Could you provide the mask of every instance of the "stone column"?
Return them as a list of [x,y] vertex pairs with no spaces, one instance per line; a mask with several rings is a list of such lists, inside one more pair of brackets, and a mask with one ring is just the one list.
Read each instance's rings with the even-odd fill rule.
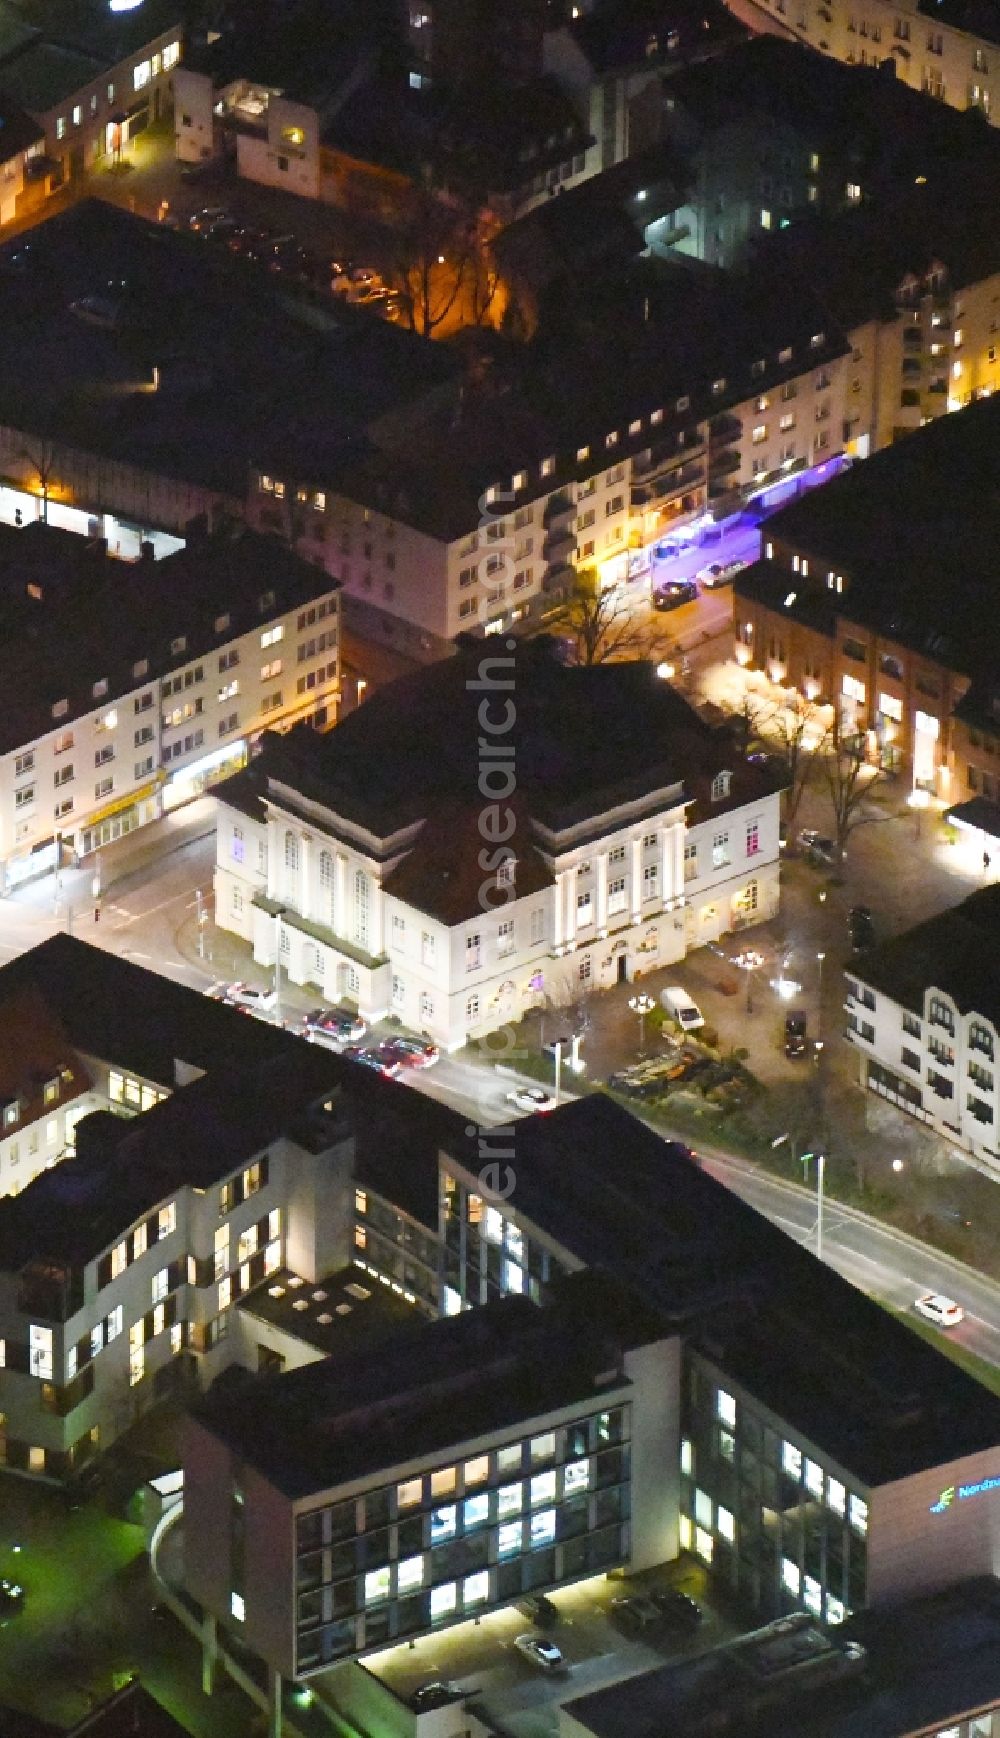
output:
[[643,908],[643,882],[642,878],[643,860],[642,838],[638,837],[631,842],[631,919],[634,924],[640,922]]
[[302,915],[308,918],[313,916],[312,908],[313,892],[313,841],[310,835],[302,834],[300,840],[299,908]]
[[608,865],[607,852],[603,851],[597,860],[597,918],[598,934],[603,937],[607,934],[608,912]]
[[333,920],[332,927],[336,934],[347,937],[348,932],[346,907],[347,899],[347,857],[341,852],[337,852],[335,863],[335,890]]
[[553,947],[556,951],[560,950],[563,942],[565,907],[564,878],[566,872],[556,871],[553,893],[554,901]]
[[571,943],[575,940],[577,924],[577,910],[576,906],[577,886],[577,868],[574,866],[566,871],[566,903],[565,934],[567,943]]

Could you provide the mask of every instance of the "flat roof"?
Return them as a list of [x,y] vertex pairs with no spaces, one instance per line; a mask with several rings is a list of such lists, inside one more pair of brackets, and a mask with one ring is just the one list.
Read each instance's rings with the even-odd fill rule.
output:
[[[994,884],[976,890],[958,905],[927,920],[893,938],[863,951],[845,966],[847,975],[885,994],[905,1008],[923,1016],[925,990],[933,988],[949,994],[962,1014],[977,1012],[1000,1027],[1000,978],[995,964],[1000,943],[1000,885]],[[990,804],[993,827],[1000,818],[1000,809]]]
[[[715,1179],[682,1145],[666,1141],[602,1093],[593,1093],[549,1114],[519,1121],[510,1137],[517,1180],[514,1209],[589,1266],[609,1272],[652,1305],[703,1355],[869,1489],[1000,1444],[1000,1399]],[[481,1162],[466,1141],[455,1154],[475,1174]]]
[[[249,470],[330,471],[363,443],[367,425],[453,379],[457,365],[449,350],[329,298],[316,299],[280,286],[266,273],[190,235],[90,198],[45,220],[0,250],[0,420],[43,440],[55,429],[66,446],[105,454],[140,469],[245,499]],[[111,306],[110,323],[96,324],[71,311],[71,304],[96,296]],[[154,367],[159,371],[159,389],[151,390]]]
[[312,1283],[286,1267],[277,1270],[238,1300],[237,1308],[254,1319],[295,1337],[325,1356],[341,1356],[370,1351],[375,1343],[402,1327],[412,1325],[416,1309],[389,1287],[371,1278],[352,1265]]
[[854,1615],[841,1627],[825,1632],[807,1616],[787,1619],[676,1665],[666,1665],[567,1702],[567,1713],[594,1738],[705,1738],[803,1738],[883,1738],[935,1732],[969,1714],[1000,1704],[1000,1581],[985,1577],[963,1582],[939,1594]]
[[302,1498],[375,1475],[398,1464],[449,1453],[461,1443],[517,1430],[530,1421],[571,1405],[597,1406],[602,1394],[628,1386],[601,1335],[570,1331],[524,1298],[507,1297],[472,1311],[401,1329],[371,1357],[367,1351],[315,1362],[297,1370],[207,1397],[193,1406],[194,1417],[292,1499]]

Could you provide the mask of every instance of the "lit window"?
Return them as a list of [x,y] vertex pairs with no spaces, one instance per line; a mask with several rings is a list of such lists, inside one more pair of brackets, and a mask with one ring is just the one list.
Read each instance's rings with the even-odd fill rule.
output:
[[537,1475],[530,1480],[530,1498],[531,1506],[535,1507],[542,1503],[547,1503],[555,1500],[556,1492],[556,1472],[552,1470]]
[[735,1521],[732,1513],[720,1504],[717,1510],[717,1530],[720,1536],[728,1542],[733,1543],[735,1539]]
[[531,1518],[530,1525],[530,1541],[532,1548],[548,1544],[555,1540],[556,1514],[554,1508],[534,1514]]
[[161,1269],[153,1276],[151,1287],[153,1304],[162,1303],[168,1295],[169,1285],[168,1268]]
[[431,1541],[435,1544],[454,1536],[456,1532],[456,1505],[448,1505],[431,1512]]
[[430,1597],[430,1615],[432,1620],[451,1614],[455,1611],[457,1603],[457,1583],[451,1582],[432,1589]]
[[133,73],[134,90],[138,91],[150,82],[151,68],[149,59],[136,64]]
[[564,1470],[564,1494],[569,1495],[575,1492],[587,1489],[590,1483],[590,1463],[588,1459],[582,1459],[567,1464]]
[[682,1474],[690,1477],[693,1473],[693,1450],[690,1439],[682,1438],[680,1449],[680,1465]]
[[397,1573],[397,1589],[400,1594],[422,1585],[424,1569],[422,1556],[418,1555],[399,1562]]
[[694,1537],[694,1548],[697,1555],[706,1563],[712,1563],[714,1548],[713,1534],[697,1526]]
[[736,1426],[736,1402],[734,1397],[725,1391],[720,1389],[716,1396],[716,1415],[720,1421],[732,1428]]
[[844,1485],[832,1476],[827,1479],[827,1499],[828,1505],[834,1512],[843,1517],[845,1513],[846,1501],[846,1493]]
[[555,1458],[556,1446],[554,1433],[550,1432],[531,1439],[530,1451],[532,1462],[536,1463]]
[[783,1471],[797,1480],[801,1479],[802,1471],[802,1455],[800,1450],[794,1445],[783,1439],[781,1462]]
[[366,1607],[381,1602],[389,1597],[391,1572],[389,1567],[385,1566],[366,1573],[364,1585],[364,1600]]
[[822,1500],[824,1489],[824,1476],[822,1466],[807,1457],[804,1464],[804,1481],[807,1491],[818,1499]]
[[445,1495],[455,1490],[457,1479],[456,1468],[452,1466],[438,1471],[431,1475],[431,1492],[434,1497]]
[[232,1303],[232,1281],[231,1276],[227,1276],[219,1283],[218,1292],[218,1308],[219,1312],[226,1310]]
[[523,1542],[523,1524],[519,1521],[499,1526],[497,1534],[498,1556],[504,1558],[520,1552]]
[[397,1485],[397,1503],[400,1510],[417,1505],[421,1502],[422,1494],[422,1479],[418,1477],[404,1482]]
[[849,1521],[852,1528],[861,1535],[866,1535],[868,1528],[868,1507],[866,1501],[852,1494],[849,1499]]
[[782,1557],[782,1585],[795,1596],[799,1595],[801,1587],[801,1572],[797,1564],[787,1557]]
[[487,1569],[468,1576],[463,1583],[463,1604],[467,1607],[485,1601],[489,1596],[489,1573]]
[[111,1279],[117,1278],[125,1269],[127,1265],[127,1242],[123,1240],[111,1250]]
[[702,1527],[710,1529],[712,1525],[712,1499],[706,1492],[696,1488],[695,1492],[694,1507],[695,1520]]
[[489,1518],[489,1495],[484,1493],[466,1498],[463,1507],[463,1522],[466,1531],[486,1523]]
[[53,1333],[50,1328],[30,1323],[29,1330],[29,1374],[47,1380],[53,1380]]
[[520,1482],[506,1486],[500,1487],[498,1491],[498,1514],[500,1518],[513,1514],[518,1514],[522,1506],[522,1486]]
[[490,1466],[488,1455],[482,1455],[464,1464],[464,1480],[466,1488],[488,1481]]
[[176,1231],[176,1205],[173,1201],[159,1210],[158,1217],[158,1237],[161,1239]]

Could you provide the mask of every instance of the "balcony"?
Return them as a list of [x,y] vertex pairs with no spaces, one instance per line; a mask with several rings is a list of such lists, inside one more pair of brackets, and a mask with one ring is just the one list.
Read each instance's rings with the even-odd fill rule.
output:
[[737,448],[728,447],[711,454],[709,460],[709,476],[714,480],[739,470],[741,465],[741,456]]
[[545,537],[542,548],[543,557],[551,563],[558,564],[566,560],[576,547],[576,535],[572,525],[568,523],[561,528],[551,529]]
[[570,493],[565,490],[561,490],[550,498],[546,504],[543,513],[543,525],[548,529],[553,529],[567,519],[575,515],[576,505]]
[[[682,465],[657,480],[654,485],[653,492],[658,501],[663,501],[676,494],[697,486],[705,480],[706,472],[705,463],[699,461]],[[738,455],[733,454],[736,459],[738,464]]]
[[732,442],[741,438],[743,431],[743,425],[741,419],[731,413],[724,413],[712,420],[709,426],[709,438],[712,443],[723,442]]

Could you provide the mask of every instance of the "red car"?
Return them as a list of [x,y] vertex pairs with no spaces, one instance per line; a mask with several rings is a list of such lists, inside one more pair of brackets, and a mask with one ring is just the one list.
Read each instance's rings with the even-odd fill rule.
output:
[[402,1068],[426,1068],[432,1066],[440,1059],[440,1048],[428,1040],[406,1037],[393,1037],[379,1046],[379,1050],[389,1054],[399,1062]]

